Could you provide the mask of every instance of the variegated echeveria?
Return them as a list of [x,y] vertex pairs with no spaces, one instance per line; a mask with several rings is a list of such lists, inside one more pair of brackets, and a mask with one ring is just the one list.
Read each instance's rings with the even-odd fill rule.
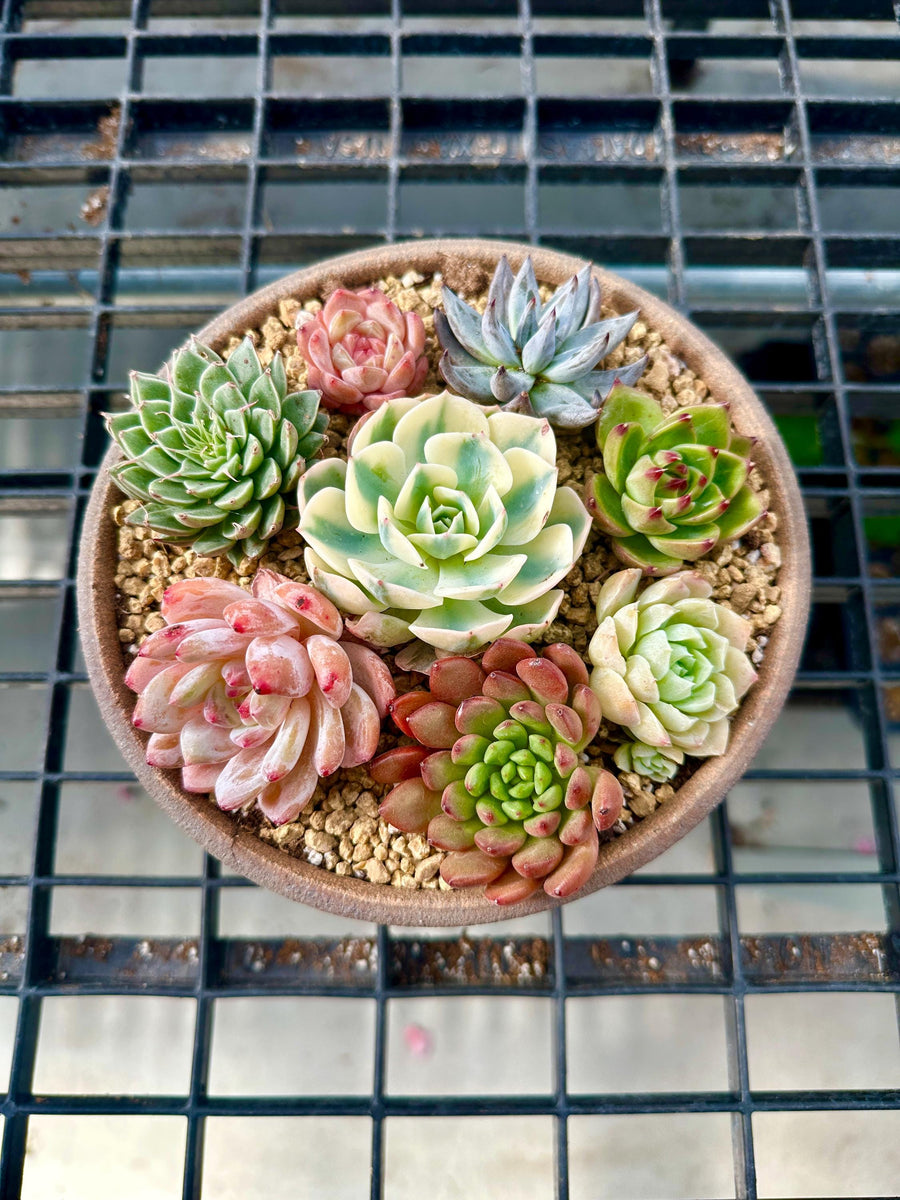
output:
[[667,575],[704,555],[720,541],[738,538],[761,518],[765,510],[758,494],[749,486],[751,440],[732,433],[727,404],[700,404],[666,416],[657,400],[628,388],[616,387],[605,402],[597,426],[597,442],[603,454],[603,470],[588,482],[587,503],[599,527],[613,538],[613,549],[626,565],[641,567],[647,575]]
[[542,304],[531,258],[527,256],[514,278],[506,256],[502,256],[492,279],[484,313],[479,314],[447,287],[443,288],[444,312],[435,311],[435,329],[444,350],[439,369],[447,383],[461,394],[483,403],[508,405],[516,410],[535,414],[562,428],[581,428],[596,422],[600,405],[615,383],[635,384],[646,366],[646,357],[618,368],[598,369],[598,363],[620,344],[637,320],[638,311],[602,320],[600,287],[588,264]]
[[712,586],[697,573],[684,571],[653,583],[637,595],[642,572],[634,568],[617,572],[603,584],[597,602],[598,627],[589,645],[589,657],[594,666],[589,683],[599,698],[605,720],[626,727],[635,739],[648,746],[660,748],[674,747],[694,756],[711,756],[724,754],[729,737],[729,717],[758,676],[745,652],[751,628],[748,621],[711,599]]
[[434,396],[390,400],[358,424],[352,436],[348,461],[329,459],[313,465],[299,482],[300,532],[307,543],[306,565],[314,585],[357,620],[347,623],[354,634],[379,646],[399,645],[415,638],[446,653],[469,652],[503,635],[530,641],[553,620],[564,594],[555,587],[581,555],[591,520],[579,496],[569,487],[557,487],[556,442],[548,421],[516,413],[494,412],[446,392]]

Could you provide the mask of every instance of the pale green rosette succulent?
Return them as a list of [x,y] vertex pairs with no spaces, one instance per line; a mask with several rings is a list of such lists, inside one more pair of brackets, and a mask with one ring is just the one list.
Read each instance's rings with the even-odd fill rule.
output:
[[319,411],[319,391],[289,392],[282,356],[276,353],[270,365],[263,369],[250,338],[245,338],[225,363],[212,349],[194,341],[179,350],[161,375],[131,374],[131,409],[106,416],[107,428],[124,456],[109,472],[123,493],[143,503],[126,517],[128,525],[149,527],[153,538],[179,545],[188,545],[200,555],[225,555],[237,569],[245,558],[258,558],[281,528],[294,528],[297,516],[293,498],[300,474],[323,443],[328,417]]
[[674,777],[684,760],[684,752],[675,746],[659,747],[650,746],[643,742],[625,742],[617,748],[613,756],[615,764],[624,772],[632,772],[650,779],[658,783],[664,783]]
[[637,567],[613,574],[602,587],[597,601],[598,628],[589,645],[589,657],[594,666],[590,683],[600,701],[605,720],[626,727],[636,740],[657,748],[675,747],[697,757],[723,755],[728,741],[729,717],[758,676],[745,652],[751,629],[749,622],[711,599],[712,586],[696,572],[682,572],[654,582],[636,597],[642,573]]
[[348,462],[332,459],[314,464],[299,481],[300,531],[307,544],[305,560],[312,582],[345,612],[357,616],[348,626],[361,638],[383,648],[417,639],[445,653],[467,653],[503,635],[529,641],[552,622],[564,594],[555,587],[581,555],[591,520],[579,496],[569,487],[557,488],[556,441],[547,421],[517,413],[489,412],[477,404],[446,392],[434,396],[392,399],[358,424],[352,436]]

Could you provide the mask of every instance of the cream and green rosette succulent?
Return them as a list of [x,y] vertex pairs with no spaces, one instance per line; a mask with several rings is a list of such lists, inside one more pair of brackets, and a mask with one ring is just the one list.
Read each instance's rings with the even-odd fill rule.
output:
[[613,755],[614,762],[622,772],[632,772],[648,778],[657,783],[665,783],[674,777],[684,760],[684,752],[675,746],[650,746],[640,741],[628,741],[618,746]]
[[555,585],[568,573],[582,552],[592,522],[580,498],[570,487],[557,487],[556,441],[548,421],[518,413],[495,412],[445,391],[434,396],[391,399],[358,424],[351,437],[348,460],[329,459],[312,465],[299,482],[300,532],[307,544],[305,560],[312,583],[355,619],[348,624],[357,635],[377,646],[388,647],[417,639],[443,653],[467,653],[503,635],[530,641],[551,623],[564,595]]
[[[724,754],[729,736],[729,718],[758,676],[745,652],[751,629],[749,622],[711,599],[712,587],[700,574],[685,571],[654,582],[637,595],[642,573],[637,567],[615,573],[604,583],[597,601],[598,627],[588,649],[594,668],[589,682],[600,701],[605,720],[625,727],[645,747],[674,747],[698,758]],[[629,755],[642,757],[644,753],[631,749]]]

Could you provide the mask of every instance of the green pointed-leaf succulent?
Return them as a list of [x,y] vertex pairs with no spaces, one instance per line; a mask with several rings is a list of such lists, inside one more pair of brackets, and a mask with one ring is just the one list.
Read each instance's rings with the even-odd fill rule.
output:
[[313,390],[289,394],[281,354],[276,354],[269,368],[263,369],[249,337],[238,346],[226,363],[208,347],[195,342],[177,352],[163,376],[131,374],[131,410],[106,416],[107,427],[125,458],[110,470],[115,483],[127,495],[143,503],[126,518],[131,525],[148,527],[159,540],[188,545],[203,555],[227,554],[233,565],[262,554],[269,539],[283,528],[295,526],[298,512],[292,498],[300,475],[324,441],[327,417],[319,412],[319,393]]
[[636,741],[664,751],[671,747],[694,756],[716,756],[725,753],[729,734],[729,718],[758,676],[745,652],[751,628],[748,621],[711,599],[712,586],[697,573],[685,571],[652,583],[637,595],[642,572],[634,568],[617,572],[604,583],[597,601],[598,627],[589,645],[589,658],[595,667],[589,679],[607,721],[624,726]]
[[347,462],[331,459],[312,465],[299,485],[300,531],[307,543],[306,565],[314,584],[343,610],[359,618],[349,624],[356,635],[383,648],[417,639],[446,653],[467,653],[504,634],[529,641],[554,619],[563,595],[556,586],[581,555],[591,520],[579,496],[569,487],[557,487],[556,442],[548,422],[518,413],[492,412],[446,391],[435,396],[391,399],[355,426]]
[[439,368],[447,384],[462,395],[482,403],[504,405],[545,418],[560,428],[581,428],[596,422],[599,406],[616,382],[632,385],[641,377],[647,358],[616,369],[596,369],[599,362],[623,341],[637,318],[637,312],[602,320],[600,288],[588,264],[542,304],[531,258],[527,257],[514,277],[506,257],[502,255],[492,280],[483,316],[444,286],[444,312],[435,311],[435,329],[444,351]]
[[640,567],[647,575],[666,575],[703,556],[721,541],[740,537],[765,514],[763,504],[748,482],[752,440],[736,436],[731,429],[727,404],[702,404],[666,416],[657,400],[629,388],[616,386],[605,401],[597,426],[597,443],[603,453],[603,471],[588,481],[587,504],[600,528],[612,537],[617,556],[630,566]]

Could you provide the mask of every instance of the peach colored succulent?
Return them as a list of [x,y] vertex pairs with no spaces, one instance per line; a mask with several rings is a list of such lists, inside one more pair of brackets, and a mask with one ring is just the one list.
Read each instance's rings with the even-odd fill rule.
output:
[[315,314],[301,312],[297,319],[297,337],[301,354],[308,364],[308,386],[321,390],[323,406],[358,414],[375,409],[386,400],[420,393],[428,370],[428,361],[424,354],[425,332],[421,318],[415,313],[404,313],[378,288],[367,288],[354,292],[340,287],[329,298],[322,310]]
[[251,592],[217,578],[199,578],[176,582],[165,591],[161,610],[167,625],[146,639],[126,675],[126,683],[138,696],[132,719],[136,728],[151,733],[145,755],[149,765],[180,770],[186,791],[214,794],[217,805],[228,812],[256,804],[275,825],[294,820],[310,799],[320,778],[369,761],[377,749],[381,722],[395,693],[390,673],[375,651],[342,639],[343,623],[337,608],[316,589],[262,569],[254,577]]

